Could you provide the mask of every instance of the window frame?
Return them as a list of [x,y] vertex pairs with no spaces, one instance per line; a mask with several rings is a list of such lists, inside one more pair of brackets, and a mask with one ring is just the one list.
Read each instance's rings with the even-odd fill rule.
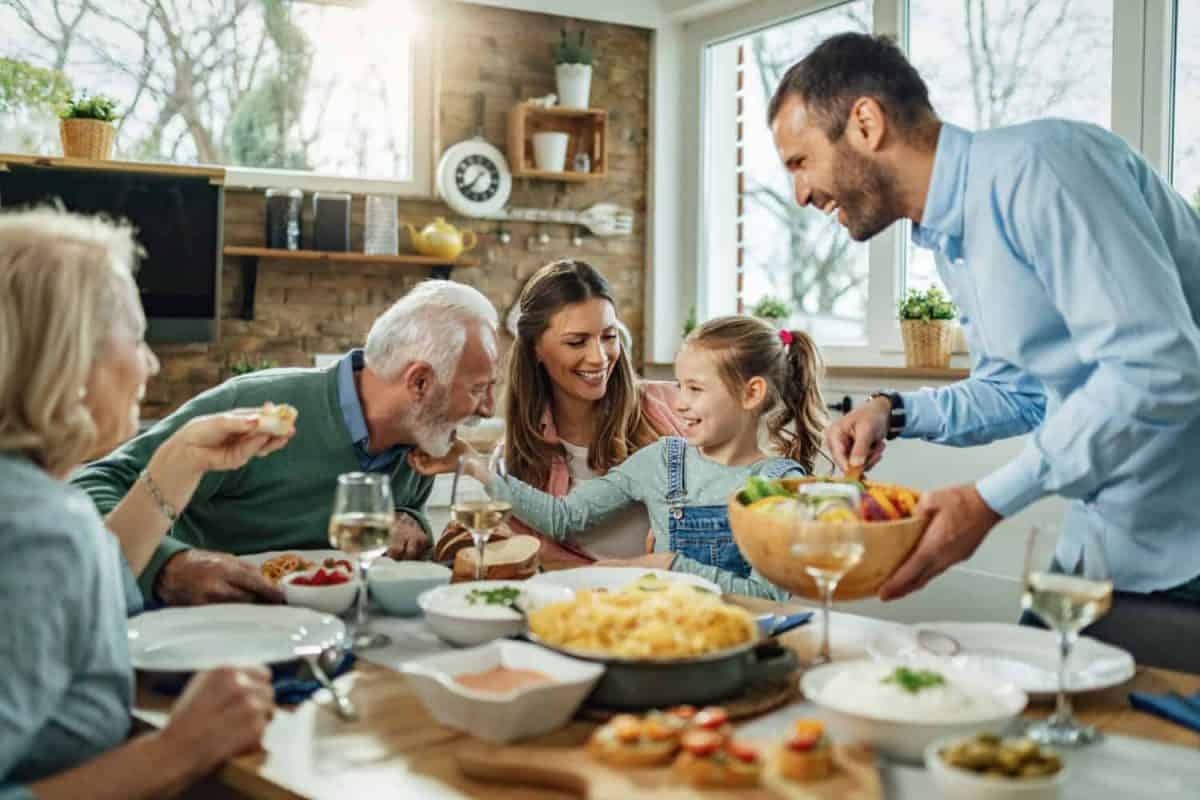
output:
[[[307,192],[316,191],[390,195],[420,198],[435,197],[435,164],[439,148],[439,138],[436,124],[438,117],[439,62],[433,44],[441,39],[440,25],[428,15],[428,9],[421,5],[419,13],[424,18],[419,26],[427,35],[411,37],[411,62],[409,94],[412,100],[412,174],[408,180],[343,176],[312,171],[294,171],[219,164],[226,172],[225,185],[229,188],[244,189],[297,188]],[[324,0],[327,5],[353,5],[353,2],[341,3]]]
[[[709,156],[713,141],[707,126],[717,98],[711,90],[708,47],[842,5],[846,0],[769,0],[741,6],[688,23],[684,30],[682,66],[700,76],[693,84],[684,83],[679,105],[683,117],[681,153],[696,153],[690,177],[698,191],[679,193],[684,200],[682,227],[685,237],[680,264],[693,267],[680,276],[679,319],[686,318],[689,305],[694,301],[700,320],[715,313],[728,313],[728,289],[736,279],[736,260],[714,256],[712,226],[707,224],[706,206],[714,195]],[[1111,128],[1137,149],[1165,176],[1172,167],[1174,35],[1176,0],[1113,0],[1113,62]],[[908,225],[896,224],[869,242],[866,336],[864,344],[821,346],[830,366],[903,366],[903,346],[895,310],[902,287]],[[909,0],[873,0],[874,32],[895,36],[908,51]],[[674,332],[660,329],[656,319],[655,341],[669,340]],[[952,367],[969,367],[965,353],[955,356]],[[725,270],[710,270],[710,264],[726,263]]]

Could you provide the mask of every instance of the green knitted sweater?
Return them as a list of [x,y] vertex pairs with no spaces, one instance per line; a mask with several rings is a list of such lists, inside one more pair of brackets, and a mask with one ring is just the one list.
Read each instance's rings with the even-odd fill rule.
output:
[[[74,474],[70,481],[88,493],[102,515],[107,515],[126,494],[155,450],[178,428],[195,416],[260,405],[267,401],[292,404],[298,411],[295,436],[286,448],[262,458],[255,458],[238,470],[208,473],[138,580],[145,598],[153,600],[155,580],[166,559],[191,546],[236,554],[273,550],[328,548],[327,530],[338,474],[362,470],[337,399],[337,364],[318,369],[272,369],[237,377],[197,396],[143,434],[125,444],[100,461],[88,465]],[[415,518],[429,535],[429,524],[422,511],[432,488],[432,479],[417,475],[402,458],[393,470],[392,484],[395,507]]]

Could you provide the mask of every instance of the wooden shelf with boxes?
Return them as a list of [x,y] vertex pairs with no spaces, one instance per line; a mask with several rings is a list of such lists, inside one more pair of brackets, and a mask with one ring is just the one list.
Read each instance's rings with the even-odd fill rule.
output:
[[[607,112],[600,109],[573,109],[554,106],[546,107],[530,103],[521,103],[510,110],[508,118],[508,157],[513,176],[568,182],[585,182],[605,179],[607,172]],[[565,133],[569,136],[564,171],[546,171],[537,169],[534,154],[533,135],[543,132]],[[579,153],[586,153],[590,161],[590,172],[577,172],[570,169]]]

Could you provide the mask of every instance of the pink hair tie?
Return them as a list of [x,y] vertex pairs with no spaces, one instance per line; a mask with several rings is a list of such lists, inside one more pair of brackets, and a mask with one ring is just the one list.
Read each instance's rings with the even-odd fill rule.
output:
[[783,345],[790,348],[794,341],[794,337],[791,331],[785,329],[779,331],[779,338]]

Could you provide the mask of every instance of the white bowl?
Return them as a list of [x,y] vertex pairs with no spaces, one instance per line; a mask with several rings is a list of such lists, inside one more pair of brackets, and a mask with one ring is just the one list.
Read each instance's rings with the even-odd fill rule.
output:
[[466,598],[472,591],[514,587],[521,591],[520,603],[526,611],[554,602],[571,600],[575,595],[572,591],[563,587],[534,584],[522,581],[472,581],[453,584],[432,589],[419,595],[418,604],[432,630],[450,643],[462,646],[478,645],[495,639],[519,635],[526,630],[526,621],[522,615],[508,607],[469,604]]
[[279,582],[288,605],[305,607],[335,615],[339,615],[348,609],[354,603],[360,583],[356,576],[350,575],[349,580],[343,583],[323,586],[310,586],[298,585],[293,582],[301,576],[313,576],[317,569],[293,573],[283,577]]
[[970,771],[948,765],[938,754],[941,749],[956,744],[965,737],[950,736],[937,739],[927,745],[924,756],[926,766],[934,783],[945,800],[1056,800],[1069,778],[1069,767],[1064,763],[1059,772],[1052,776],[1032,779],[1011,779],[981,776]]
[[826,722],[834,738],[868,743],[882,753],[896,759],[917,763],[922,760],[925,749],[931,741],[944,737],[962,738],[975,733],[1000,733],[1027,705],[1027,696],[1018,688],[984,673],[959,671],[948,667],[939,669],[946,677],[970,687],[973,692],[988,693],[1001,708],[992,712],[949,720],[919,721],[899,719],[886,708],[870,714],[851,712],[831,706],[821,694],[829,681],[840,672],[875,663],[867,660],[855,660],[828,664],[808,670],[800,682],[805,697],[817,707],[817,716]]
[[[492,742],[504,743],[545,734],[566,724],[590,692],[604,671],[603,665],[567,657],[526,642],[497,641],[480,647],[443,653],[404,663],[399,668],[427,710],[438,722]],[[521,688],[501,694],[469,689],[453,679],[460,674],[486,671],[498,666],[535,670],[552,678],[553,682]]]
[[417,602],[418,596],[425,591],[449,583],[452,573],[449,568],[435,563],[415,561],[394,561],[390,559],[377,559],[368,570],[368,582],[371,595],[388,613],[404,616],[413,616],[420,612]]

